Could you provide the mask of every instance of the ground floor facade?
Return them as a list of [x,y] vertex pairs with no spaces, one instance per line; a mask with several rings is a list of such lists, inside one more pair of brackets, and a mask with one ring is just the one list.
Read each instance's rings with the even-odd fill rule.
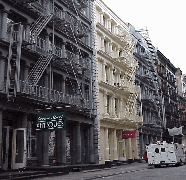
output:
[[[96,163],[95,150],[94,142],[95,140],[94,134],[95,130],[94,123],[94,118],[87,117],[84,115],[69,111],[71,110],[66,111],[66,130],[47,131],[36,131],[36,116],[37,114],[33,112],[29,112],[29,108],[19,108],[11,107],[7,108],[1,104],[0,115],[0,168],[5,169],[16,169],[28,166],[47,165],[54,165],[77,164],[83,164]],[[15,103],[9,103],[13,105]]]
[[99,162],[104,165],[105,161],[112,161],[117,160],[122,161],[138,159],[139,158],[138,153],[138,132],[137,130],[134,138],[132,138],[122,139],[122,132],[126,130],[136,130],[137,128],[136,124],[133,123],[121,122],[113,120],[114,121],[108,120],[103,120],[103,119],[99,121],[100,122],[99,131]]
[[161,128],[150,127],[144,126],[143,125],[139,127],[139,148],[140,146],[139,154],[140,158],[142,158],[145,151],[146,151],[145,147],[147,144],[156,143],[158,141],[162,141],[162,132],[163,132]]

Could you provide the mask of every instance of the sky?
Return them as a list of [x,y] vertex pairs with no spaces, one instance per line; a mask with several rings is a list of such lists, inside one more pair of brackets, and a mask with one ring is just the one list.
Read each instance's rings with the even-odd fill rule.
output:
[[186,34],[185,36],[186,28],[186,0],[102,0],[119,18],[135,27],[136,30],[142,29],[148,29],[149,35],[153,45],[167,58],[168,58],[173,65],[177,68],[179,67],[184,75],[186,72],[186,58],[185,54],[186,50]]

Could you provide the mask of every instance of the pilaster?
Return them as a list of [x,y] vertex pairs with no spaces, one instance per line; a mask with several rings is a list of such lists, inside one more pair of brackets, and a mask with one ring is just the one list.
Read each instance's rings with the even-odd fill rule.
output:
[[131,142],[131,138],[128,138],[128,159],[132,159],[132,149]]
[[94,158],[95,160],[94,155],[94,150],[93,139],[94,127],[92,124],[89,129],[89,150],[90,154],[89,159],[89,163],[94,163],[95,162]]
[[113,132],[113,160],[118,160],[117,153],[117,142],[116,133],[116,129],[114,129]]
[[81,162],[81,133],[80,124],[78,121],[78,124],[76,126],[77,133],[76,140],[76,144],[77,142],[76,147],[77,147],[76,150],[76,158],[77,156],[76,161],[79,165]]
[[105,160],[109,160],[109,145],[108,132],[108,128],[106,128],[104,129],[105,135],[104,134],[105,138]]

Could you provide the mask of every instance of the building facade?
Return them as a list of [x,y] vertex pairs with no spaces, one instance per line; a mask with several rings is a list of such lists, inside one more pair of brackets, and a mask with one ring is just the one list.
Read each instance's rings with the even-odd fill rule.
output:
[[[136,111],[136,96],[141,93],[139,87],[134,85],[134,71],[137,66],[137,62],[133,59],[132,55],[133,47],[135,42],[130,34],[129,25],[124,22],[101,0],[96,0],[95,5],[96,19],[95,17],[96,27],[96,36],[97,42],[96,46],[97,52],[98,85],[98,122],[99,132],[98,136],[99,148],[99,163],[105,163],[105,161],[124,160],[131,160],[138,159],[138,131],[137,133],[138,126],[141,122],[141,118]],[[126,135],[129,132],[133,133],[133,138]]]
[[145,146],[156,141],[161,141],[161,136],[163,131],[163,127],[162,114],[160,103],[160,96],[158,86],[158,76],[156,67],[157,59],[156,54],[156,50],[151,43],[149,38],[147,32],[143,32],[147,30],[136,30],[131,24],[130,29],[131,33],[136,40],[137,42],[136,46],[134,47],[134,51],[133,55],[135,60],[138,61],[139,66],[136,70],[135,77],[135,84],[140,86],[141,90],[142,113],[143,117],[143,124],[139,126],[139,139],[140,153],[140,157],[143,157],[143,153],[145,152]]
[[[89,0],[66,0],[62,1],[54,0],[34,0],[17,1],[11,0],[7,1],[3,0],[0,3],[0,98],[0,155],[0,167],[4,169],[16,169],[22,167],[40,165],[62,164],[77,164],[98,163],[97,139],[96,114],[96,69],[94,49],[93,15],[93,1]],[[36,131],[36,121],[38,115],[43,114],[59,113],[63,111],[66,115],[66,129],[53,131]]]
[[[178,68],[175,74],[175,76],[177,84],[178,99],[179,109],[179,113],[180,121],[182,128],[182,144],[186,145],[186,75],[184,74],[182,74],[182,72],[180,68]],[[185,150],[186,152],[186,149]]]
[[163,136],[163,140],[167,141],[168,142],[173,142],[181,143],[182,139],[182,135],[170,136],[169,133],[168,129],[176,128],[180,128],[181,126],[179,111],[178,93],[177,88],[176,76],[175,76],[177,69],[170,61],[170,60],[165,57],[158,49],[157,51],[158,59],[158,63],[157,67],[159,78],[159,88],[163,95],[164,102],[165,112],[164,116],[166,124],[166,128],[164,130]]

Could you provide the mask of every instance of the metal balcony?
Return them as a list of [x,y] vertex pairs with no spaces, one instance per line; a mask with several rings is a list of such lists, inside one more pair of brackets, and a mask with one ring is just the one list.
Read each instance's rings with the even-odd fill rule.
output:
[[80,96],[76,95],[73,95],[65,94],[62,92],[44,87],[36,85],[32,85],[27,82],[21,81],[20,82],[21,88],[20,95],[26,97],[26,98],[35,100],[48,103],[65,104],[67,104],[73,106],[80,107],[78,108],[90,109],[90,104],[89,100],[84,99],[84,101]]

